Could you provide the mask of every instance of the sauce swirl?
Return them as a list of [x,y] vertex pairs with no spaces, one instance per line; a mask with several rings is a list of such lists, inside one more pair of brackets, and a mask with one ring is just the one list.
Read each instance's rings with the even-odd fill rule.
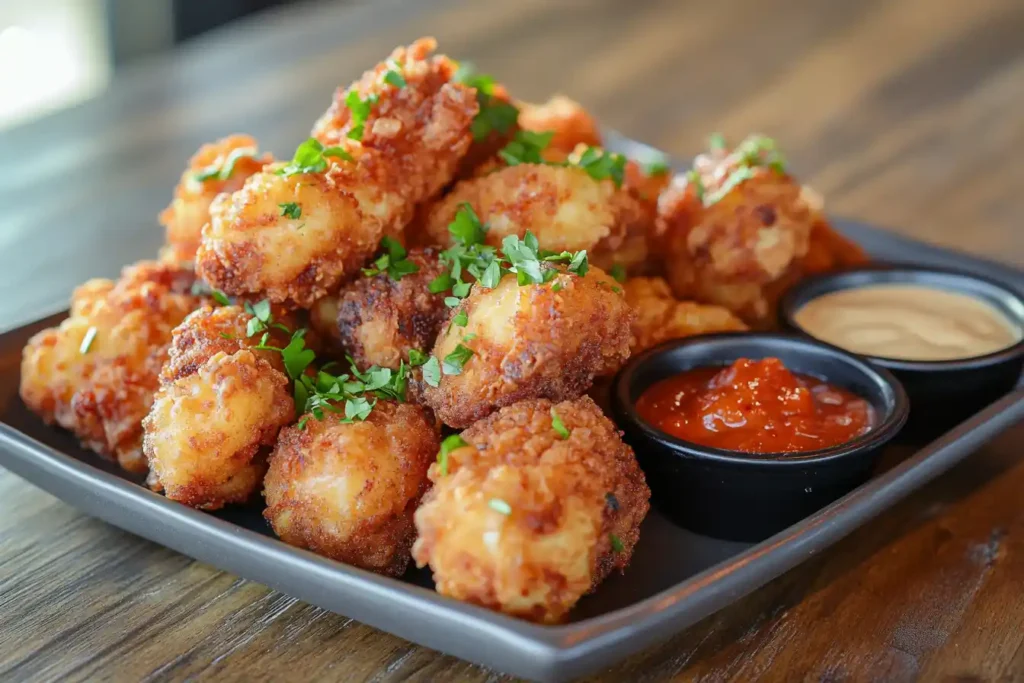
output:
[[846,390],[809,376],[794,374],[776,357],[759,360],[740,359],[727,367],[704,367],[683,372],[652,385],[639,398],[635,407],[640,417],[659,430],[683,440],[710,447],[756,454],[794,453],[812,451],[845,443],[870,430],[875,424],[874,410],[866,400]]

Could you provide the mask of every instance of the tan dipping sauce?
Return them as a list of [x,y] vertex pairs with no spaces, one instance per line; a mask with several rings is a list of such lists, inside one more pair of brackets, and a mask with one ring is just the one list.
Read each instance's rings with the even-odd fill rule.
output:
[[908,284],[879,284],[837,291],[815,298],[797,310],[794,316],[795,322],[814,337],[856,353],[885,358],[927,361],[962,359],[989,354],[1009,347],[1021,340],[1022,331],[995,307],[973,296],[931,287]]

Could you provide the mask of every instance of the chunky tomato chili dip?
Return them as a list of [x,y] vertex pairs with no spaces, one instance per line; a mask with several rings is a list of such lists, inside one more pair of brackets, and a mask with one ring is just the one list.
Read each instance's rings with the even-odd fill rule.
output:
[[835,446],[849,441],[874,427],[874,410],[867,401],[848,391],[813,377],[792,373],[777,357],[760,360],[739,359],[727,367],[706,367],[690,370],[661,381],[648,388],[637,401],[636,409],[642,419],[658,429],[680,439],[709,447],[760,454],[805,452]]

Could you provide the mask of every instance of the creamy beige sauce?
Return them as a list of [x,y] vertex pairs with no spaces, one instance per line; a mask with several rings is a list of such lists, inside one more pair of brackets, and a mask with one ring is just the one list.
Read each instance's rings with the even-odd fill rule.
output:
[[992,353],[1011,346],[1021,340],[1024,331],[991,304],[973,296],[931,287],[907,284],[879,284],[829,293],[812,300],[796,311],[794,321],[815,338],[857,353],[886,358],[928,361],[963,359]]

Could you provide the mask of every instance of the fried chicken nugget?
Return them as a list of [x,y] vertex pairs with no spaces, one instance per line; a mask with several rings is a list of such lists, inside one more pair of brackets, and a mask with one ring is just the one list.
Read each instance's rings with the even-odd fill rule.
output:
[[[239,306],[205,307],[190,315],[175,331],[169,358],[161,373],[161,387],[143,424],[145,434],[143,444],[150,468],[149,485],[155,490],[163,490],[168,498],[197,508],[217,509],[229,503],[246,502],[258,488],[266,470],[266,456],[276,440],[279,430],[296,418],[288,377],[282,371],[278,353],[251,348],[259,340],[247,337],[246,326],[250,317]],[[280,347],[282,332],[272,329],[269,344]]]
[[161,260],[191,266],[200,243],[202,228],[210,219],[209,207],[218,194],[236,192],[249,177],[274,160],[270,154],[259,155],[257,141],[248,135],[236,134],[202,146],[191,158],[175,189],[173,201],[158,217],[166,232],[166,244],[161,251]]
[[659,199],[658,232],[663,236],[667,278],[676,296],[724,306],[755,328],[773,327],[778,300],[787,288],[811,271],[808,266],[826,270],[843,263],[860,263],[867,259],[855,245],[835,235],[822,214],[820,198],[783,171],[772,140],[752,135],[731,152],[721,148],[696,158],[692,173],[677,176]]
[[593,590],[614,569],[625,570],[638,539],[640,524],[648,512],[650,492],[631,449],[621,439],[617,430],[588,396],[556,404],[544,399],[523,401],[503,408],[460,434],[467,446],[450,451],[444,461],[431,465],[429,476],[434,485],[414,515],[418,536],[412,552],[418,566],[430,565],[438,593],[527,619],[547,623],[560,621],[583,595]]
[[493,290],[476,283],[467,298],[452,312],[452,316],[467,314],[466,326],[452,324],[439,336],[433,350],[443,370],[438,387],[423,386],[423,398],[445,424],[461,429],[502,407],[526,399],[543,397],[555,400],[574,398],[587,391],[595,377],[616,372],[629,356],[630,328],[634,316],[613,279],[592,266],[584,277],[563,271],[547,284],[519,286],[515,277],[504,277]]
[[[325,156],[322,170],[309,169],[292,172],[276,164],[250,177],[240,191],[219,197],[210,207],[211,221],[205,228],[197,257],[197,271],[213,286],[233,295],[267,298],[276,303],[307,308],[354,277],[376,249],[383,235],[399,235],[413,215],[415,205],[450,182],[471,141],[470,127],[478,106],[472,89],[449,81],[454,65],[444,57],[427,57],[435,43],[421,40],[370,72],[351,90],[370,111],[364,125],[353,120],[350,108],[340,109],[339,100],[316,125],[315,136],[344,147],[344,153]],[[399,74],[404,86],[384,81],[385,73]],[[361,143],[348,138],[358,125],[363,126]],[[279,207],[295,203],[299,213],[294,218]]]
[[545,151],[544,157],[550,161],[561,161],[568,157],[579,145],[602,146],[602,139],[596,121],[579,103],[563,95],[555,95],[546,102],[541,104],[520,103],[519,125],[522,129],[534,132],[553,132],[552,139]]
[[360,367],[378,366],[397,369],[401,361],[409,362],[409,353],[412,348],[426,353],[432,348],[442,325],[448,316],[444,293],[431,293],[428,288],[431,281],[447,270],[438,257],[438,250],[430,248],[414,248],[407,253],[406,260],[416,265],[417,271],[395,280],[387,272],[358,279],[342,289],[338,305],[336,323],[342,345]]
[[515,234],[522,238],[528,230],[536,236],[541,248],[556,251],[591,250],[600,244],[609,249],[619,248],[627,234],[637,230],[645,232],[650,219],[637,199],[608,180],[596,180],[579,167],[521,164],[502,168],[483,176],[459,182],[453,190],[427,211],[423,228],[433,243],[449,245],[452,240],[448,227],[463,203],[469,203],[482,221],[490,225],[485,241],[498,247],[506,235]]
[[639,277],[627,280],[623,286],[627,303],[632,307],[636,315],[632,328],[633,336],[631,351],[635,354],[669,340],[714,332],[743,331],[749,328],[726,308],[675,299],[666,281],[662,278]]
[[77,288],[72,296],[70,315],[59,327],[46,329],[33,336],[23,350],[20,391],[23,402],[48,423],[55,423],[75,433],[86,448],[116,460],[124,469],[138,473],[146,472],[146,462],[142,452],[142,420],[149,411],[174,328],[202,301],[189,293],[194,277],[190,270],[170,264],[144,261],[124,269],[118,282],[95,278]]
[[273,453],[265,480],[266,518],[278,536],[285,542],[352,565],[390,576],[399,576],[406,570],[415,533],[412,515],[429,485],[426,472],[439,450],[439,433],[427,409],[408,404],[379,400],[365,421],[345,423],[329,415],[320,421],[310,416],[302,429],[294,426],[283,429]]
[[[396,48],[389,58],[363,74],[361,79],[349,87],[337,90],[329,108],[314,125],[312,135],[327,146],[340,144],[355,134],[364,147],[380,152],[394,177],[401,182],[404,196],[414,204],[434,196],[453,179],[473,140],[470,127],[479,109],[475,89],[453,80],[458,66],[445,55],[433,55],[438,43],[432,38],[421,38],[409,46]],[[370,104],[371,108],[365,120],[355,120],[349,97]],[[404,84],[397,88],[388,73],[399,74]],[[361,139],[353,130],[361,126]]]

